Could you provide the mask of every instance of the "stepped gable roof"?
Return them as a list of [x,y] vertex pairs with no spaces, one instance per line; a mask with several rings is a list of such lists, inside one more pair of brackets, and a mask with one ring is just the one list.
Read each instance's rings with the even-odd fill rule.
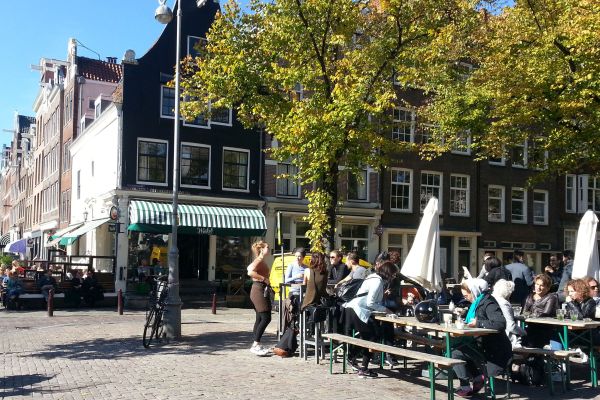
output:
[[77,57],[78,73],[79,75],[91,80],[109,82],[117,83],[121,80],[123,73],[122,65],[115,62],[110,62],[92,59],[85,57]]

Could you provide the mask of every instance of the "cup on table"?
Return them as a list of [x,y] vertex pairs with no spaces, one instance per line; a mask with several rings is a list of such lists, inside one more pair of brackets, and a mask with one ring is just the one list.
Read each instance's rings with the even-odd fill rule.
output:
[[556,319],[560,321],[564,321],[564,316],[565,318],[564,312],[565,311],[561,309],[557,309],[556,312]]
[[456,329],[464,329],[465,325],[463,320],[461,319],[457,319],[457,321],[455,323]]
[[521,315],[522,307],[520,306],[514,306],[512,307],[514,315]]
[[572,322],[576,322],[578,319],[578,317],[576,313],[572,312],[571,315],[571,320]]
[[444,313],[443,316],[443,320],[446,327],[448,327],[451,325],[452,321],[452,314],[450,313]]

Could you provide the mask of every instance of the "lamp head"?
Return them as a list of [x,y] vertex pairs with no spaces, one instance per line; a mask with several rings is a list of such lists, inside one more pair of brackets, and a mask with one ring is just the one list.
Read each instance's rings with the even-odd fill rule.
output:
[[84,221],[87,221],[88,213],[88,212],[86,209],[83,213]]
[[171,21],[173,17],[173,13],[171,9],[165,4],[167,0],[159,0],[159,5],[155,11],[155,18],[159,23],[163,24],[167,24]]
[[207,2],[207,0],[196,0],[197,6],[197,8],[200,8],[204,6]]

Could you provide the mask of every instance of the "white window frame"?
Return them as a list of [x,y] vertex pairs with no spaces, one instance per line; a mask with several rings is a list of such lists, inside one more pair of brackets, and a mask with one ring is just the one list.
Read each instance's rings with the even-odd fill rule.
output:
[[[415,143],[416,118],[416,114],[415,110],[410,108],[397,106],[393,111],[392,131],[391,133],[392,139],[402,142],[411,143]],[[399,139],[400,132],[395,132],[397,127],[402,126],[403,128],[409,124],[410,122],[410,140],[408,141]],[[404,112],[410,115],[411,119],[410,121],[400,119],[396,119],[396,111],[400,116],[400,113]],[[406,135],[406,133],[402,133],[402,135]]]
[[[221,187],[223,191],[238,192],[242,192],[246,193],[250,192],[250,175],[251,169],[250,171],[251,162],[250,158],[251,154],[250,150],[248,149],[229,147],[223,147],[222,150],[221,171],[222,169],[221,176]],[[246,189],[228,188],[224,187],[224,154],[227,151],[244,152],[248,154],[247,168],[246,185]]]
[[[231,127],[232,125],[233,118],[232,113],[232,108],[228,108],[229,114],[229,122],[217,122],[213,120],[212,119],[212,114],[209,114],[210,117],[208,121],[209,127],[213,125],[227,126]],[[212,103],[209,103],[209,111],[212,111]]]
[[[523,169],[527,168],[528,162],[528,142],[526,139],[523,143],[519,143],[513,144],[512,148],[511,149],[511,166],[514,168],[518,168]],[[518,161],[523,163],[516,163],[514,157],[515,152],[515,148],[522,148],[523,150],[523,156],[521,160]]]
[[563,248],[566,250],[570,250],[575,251],[577,236],[577,230],[575,229],[564,229],[563,236]]
[[[462,174],[451,174],[449,182],[450,188],[450,196],[449,215],[455,216],[468,217],[470,214],[470,176]],[[465,192],[465,213],[457,212],[452,212],[453,194],[458,192]],[[466,187],[452,186],[453,182],[453,178],[457,178],[466,179]]]
[[[390,175],[390,211],[397,212],[408,213],[412,213],[413,207],[413,187],[414,177],[413,170],[401,168],[392,168]],[[393,199],[402,197],[404,196],[393,195],[394,189],[395,186],[402,187],[408,187],[408,208],[405,209],[401,208],[397,208],[392,206],[394,203]],[[403,172],[408,174],[409,179],[409,183],[400,182],[396,182],[393,180],[394,172]],[[396,200],[396,204],[398,203]]]
[[[573,174],[567,174],[565,177],[565,213],[577,213],[577,176]],[[571,207],[569,207],[569,202],[571,203]],[[570,181],[572,181],[570,185]]]
[[195,39],[194,43],[200,40],[206,41],[204,42],[207,43],[207,39],[203,37],[199,36],[188,35],[187,38],[186,50],[186,54],[189,56],[191,56],[192,43],[191,44],[192,39]]
[[[520,187],[511,187],[511,222],[519,224],[526,224],[528,215],[527,210],[527,189]],[[513,202],[521,202],[522,204],[523,214],[521,219],[516,219],[513,210]],[[520,191],[523,195],[523,199],[516,199],[512,196],[514,191]]]
[[[543,190],[535,189],[533,192],[533,225],[548,225],[549,214],[548,210],[549,210],[548,202],[549,204],[549,193],[547,190]],[[543,207],[543,220],[536,221],[536,214],[535,216],[536,205],[540,206],[540,202]],[[544,194],[544,201],[542,202],[536,199],[536,194]]]
[[174,112],[173,110],[173,115],[167,114],[163,114],[163,105],[164,93],[164,89],[174,90],[174,88],[171,88],[166,85],[162,84],[164,85],[161,85],[160,98],[160,108],[159,110],[161,119],[162,118],[171,119],[175,119]]
[[[143,185],[168,186],[169,174],[169,142],[166,140],[155,139],[151,138],[139,137],[138,136],[136,144],[136,184]],[[139,179],[139,164],[140,160],[139,153],[139,147],[140,141],[149,142],[162,143],[166,143],[165,172],[165,182],[144,181]]]
[[[276,177],[276,197],[283,198],[299,198],[300,196],[301,188],[299,182],[294,180],[290,178],[282,178]],[[281,181],[286,181],[286,188],[289,188],[291,184],[295,183],[296,187],[296,195],[284,194],[279,194],[279,186]],[[276,165],[276,169],[277,175],[281,174],[280,167],[286,166],[288,168],[295,168],[297,174],[299,170],[298,167],[290,162],[278,162]]]
[[589,175],[588,182],[588,193],[587,197],[588,203],[588,208],[596,212],[600,212],[600,202],[596,202],[596,198],[600,198],[600,176],[594,177]]
[[[427,171],[425,170],[420,172],[419,189],[419,207],[420,213],[424,213],[423,212],[429,200],[433,196],[428,196],[429,193],[423,193],[423,189],[427,190],[429,188],[436,188],[436,186],[427,184],[423,184],[423,179],[424,175],[437,175],[439,178],[439,186],[437,186],[438,194],[437,198],[438,200],[438,206],[440,214],[442,213],[443,198],[443,173],[436,171]],[[429,197],[424,201],[423,196],[424,194]]]
[[[457,134],[458,140],[453,146],[451,153],[461,155],[471,155],[471,135],[469,131],[462,131],[464,132]],[[462,146],[464,146],[465,150],[461,150]]]
[[364,175],[364,179],[362,183],[359,183],[357,177],[355,181],[357,185],[357,194],[360,187],[364,187],[365,198],[363,199],[358,198],[354,199],[350,198],[350,172],[348,172],[347,179],[347,200],[350,202],[368,202],[369,198],[369,179],[370,173],[368,168],[364,168],[361,170]]
[[[180,182],[180,187],[196,188],[203,189],[211,189],[211,177],[212,155],[212,150],[210,145],[206,145],[197,143],[189,142],[181,142],[180,146],[180,172],[179,176]],[[204,186],[200,185],[196,185],[186,184],[182,182],[183,174],[183,168],[181,164],[182,159],[181,155],[183,154],[182,147],[187,146],[193,147],[204,148],[208,149],[208,184]]]
[[[487,193],[488,201],[487,199],[488,213],[487,211],[488,217],[488,221],[491,222],[501,222],[501,223],[505,222],[506,214],[505,209],[506,211],[505,198],[505,187],[500,185],[489,185]],[[492,215],[490,212],[490,199],[500,200],[500,218],[496,219],[492,219]],[[496,189],[500,190],[500,197],[490,197],[490,189]]]

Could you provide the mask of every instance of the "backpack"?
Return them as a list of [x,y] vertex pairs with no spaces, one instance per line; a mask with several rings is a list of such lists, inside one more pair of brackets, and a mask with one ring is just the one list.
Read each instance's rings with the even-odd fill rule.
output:
[[[358,291],[365,279],[353,279],[348,282],[340,286],[337,290],[336,295],[339,301],[343,302],[347,302],[355,298]],[[365,293],[358,297],[366,295],[368,293]]]
[[544,380],[545,373],[544,366],[544,361],[542,357],[529,357],[524,363],[520,364],[517,372],[513,372],[513,378],[517,380],[519,383],[530,386],[539,386],[543,384]]

